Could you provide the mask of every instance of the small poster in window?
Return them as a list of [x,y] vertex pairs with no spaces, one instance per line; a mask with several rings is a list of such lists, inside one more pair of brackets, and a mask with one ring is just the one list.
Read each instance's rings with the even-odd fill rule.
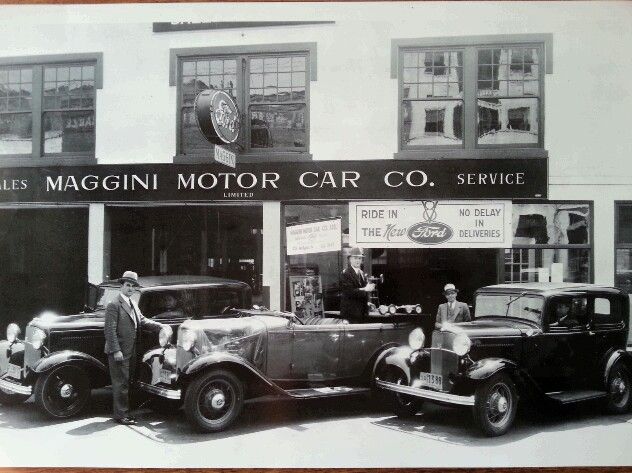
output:
[[321,277],[314,275],[308,276],[290,276],[289,279],[292,310],[296,316],[302,319],[310,317],[324,317],[324,312],[322,292]]

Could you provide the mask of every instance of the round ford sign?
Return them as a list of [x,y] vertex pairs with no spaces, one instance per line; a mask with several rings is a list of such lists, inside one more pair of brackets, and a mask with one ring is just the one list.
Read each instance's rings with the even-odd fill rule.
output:
[[234,143],[239,138],[240,124],[240,116],[239,111],[231,96],[224,91],[207,89],[199,93],[196,98],[194,105],[196,121],[200,130],[210,143],[219,144]]
[[439,222],[421,222],[413,225],[408,229],[407,235],[410,240],[416,243],[431,245],[443,243],[451,239],[453,235],[453,231],[451,227],[446,224]]

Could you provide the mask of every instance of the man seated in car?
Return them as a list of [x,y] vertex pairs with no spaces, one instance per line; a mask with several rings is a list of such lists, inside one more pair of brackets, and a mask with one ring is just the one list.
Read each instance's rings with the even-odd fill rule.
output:
[[557,304],[554,320],[555,321],[549,325],[556,326],[573,327],[583,325],[581,314],[582,316],[581,310],[582,308],[581,303],[581,299],[575,300],[571,303],[571,301],[564,301]]

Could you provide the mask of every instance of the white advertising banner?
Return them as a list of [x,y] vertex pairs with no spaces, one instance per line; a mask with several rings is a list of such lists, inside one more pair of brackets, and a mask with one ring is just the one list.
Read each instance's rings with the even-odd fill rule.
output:
[[512,207],[510,200],[486,201],[460,201],[451,201],[353,202],[349,203],[350,245],[368,248],[407,248],[430,247],[463,248],[508,248],[512,247],[511,216]]
[[338,218],[331,220],[323,220],[290,226],[286,228],[287,255],[295,255],[336,251],[341,251],[341,220]]

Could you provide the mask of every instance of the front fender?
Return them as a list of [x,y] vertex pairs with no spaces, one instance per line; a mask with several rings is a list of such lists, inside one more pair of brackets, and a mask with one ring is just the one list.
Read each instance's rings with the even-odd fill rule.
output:
[[189,377],[209,368],[229,365],[236,366],[247,371],[258,378],[270,387],[275,387],[258,369],[241,357],[228,353],[208,353],[192,360],[182,368],[181,373],[188,377]]
[[33,372],[39,375],[48,371],[58,366],[68,364],[79,364],[84,365],[89,369],[95,369],[104,374],[108,374],[108,369],[102,362],[91,356],[84,353],[70,350],[65,350],[50,354],[36,362],[32,369]]
[[507,369],[515,370],[517,367],[515,363],[509,360],[501,358],[487,358],[476,362],[468,368],[465,374],[466,378],[477,381],[484,380],[489,378],[502,370]]
[[389,367],[396,367],[402,370],[406,375],[409,381],[411,377],[410,368],[408,361],[414,350],[408,346],[397,346],[386,350],[379,355],[374,364],[373,372],[374,374],[374,378],[379,375],[382,370],[386,370]]

